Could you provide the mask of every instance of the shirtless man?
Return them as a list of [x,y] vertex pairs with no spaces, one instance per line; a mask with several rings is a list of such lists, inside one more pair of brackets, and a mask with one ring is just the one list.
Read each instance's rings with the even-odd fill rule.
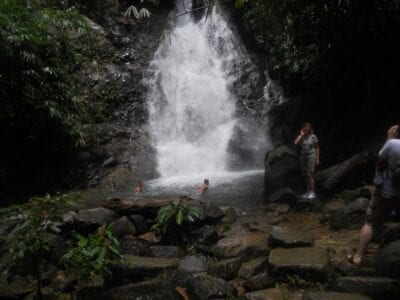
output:
[[208,179],[204,179],[204,183],[201,185],[196,185],[195,189],[198,194],[205,194],[207,192],[209,185],[209,181]]
[[141,180],[138,182],[138,184],[134,191],[136,193],[142,193],[143,191],[144,182]]

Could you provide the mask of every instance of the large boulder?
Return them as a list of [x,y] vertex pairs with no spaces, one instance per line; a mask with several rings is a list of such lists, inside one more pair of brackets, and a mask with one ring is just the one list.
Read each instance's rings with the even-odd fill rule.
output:
[[80,210],[77,214],[71,214],[74,218],[74,223],[78,225],[79,229],[88,232],[95,231],[99,227],[110,223],[117,218],[117,214],[111,210],[101,207],[89,209],[84,210]]
[[138,232],[137,231],[135,227],[132,223],[128,217],[124,216],[120,218],[111,223],[111,228],[113,233],[119,238],[121,238],[127,235],[134,235]]
[[315,174],[315,178],[319,189],[327,191],[331,191],[336,189],[350,186],[354,186],[354,178],[363,178],[364,173],[371,173],[374,167],[375,157],[374,153],[371,151],[365,151],[351,157],[344,161],[338,164],[328,168],[320,171]]
[[249,278],[258,274],[266,269],[268,261],[266,256],[262,257],[259,257],[243,263],[242,264],[240,268],[238,273],[239,277],[246,279],[250,279]]
[[294,148],[287,146],[281,146],[271,150],[267,154],[265,160],[265,175],[264,182],[265,194],[266,200],[271,193],[278,189],[285,187],[297,188],[303,185],[303,181],[299,165],[297,152]]

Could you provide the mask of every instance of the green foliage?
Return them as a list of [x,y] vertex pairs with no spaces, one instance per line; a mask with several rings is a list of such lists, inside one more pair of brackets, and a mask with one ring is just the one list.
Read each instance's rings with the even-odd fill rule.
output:
[[109,266],[112,263],[118,262],[122,259],[120,247],[118,240],[114,236],[110,228],[103,226],[98,229],[97,232],[86,237],[79,234],[75,234],[76,241],[76,247],[72,248],[63,256],[62,261],[69,272],[73,272],[82,282],[98,279],[103,279],[105,275],[110,275]]
[[160,209],[158,213],[157,219],[157,223],[152,226],[152,230],[156,230],[163,235],[173,232],[174,234],[181,226],[187,225],[188,222],[193,222],[199,217],[201,212],[201,208],[190,205],[190,204],[180,201],[171,204]]
[[28,280],[36,280],[38,292],[40,292],[41,279],[41,275],[48,270],[50,261],[50,255],[52,251],[49,233],[59,233],[58,223],[61,219],[62,213],[66,211],[68,207],[74,204],[69,197],[64,195],[60,196],[54,196],[46,195],[45,197],[32,199],[30,202],[22,205],[15,205],[1,210],[0,213],[6,222],[18,222],[12,230],[1,238],[2,246],[2,250],[7,249],[10,259],[5,268],[5,272],[10,280],[17,275],[25,278]]

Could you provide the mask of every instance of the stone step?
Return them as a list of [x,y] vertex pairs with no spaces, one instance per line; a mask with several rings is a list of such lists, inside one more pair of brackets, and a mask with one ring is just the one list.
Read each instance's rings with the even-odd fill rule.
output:
[[364,295],[356,294],[345,293],[333,292],[310,292],[303,297],[303,300],[371,300],[373,299],[369,297]]
[[274,275],[279,275],[294,274],[309,279],[323,281],[327,279],[329,264],[329,258],[325,249],[317,247],[303,247],[301,248],[292,248],[288,249],[280,248],[276,248],[271,251],[268,262],[269,266],[269,274]]

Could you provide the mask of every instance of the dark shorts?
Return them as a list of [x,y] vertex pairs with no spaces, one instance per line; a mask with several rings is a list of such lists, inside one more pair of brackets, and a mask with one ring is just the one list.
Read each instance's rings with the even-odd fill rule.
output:
[[368,208],[366,214],[366,223],[374,227],[380,226],[385,220],[389,218],[391,213],[393,209],[400,209],[400,197],[392,197],[382,194],[380,190],[377,190],[371,200]]
[[316,164],[316,155],[300,155],[300,166],[303,173],[314,173]]

